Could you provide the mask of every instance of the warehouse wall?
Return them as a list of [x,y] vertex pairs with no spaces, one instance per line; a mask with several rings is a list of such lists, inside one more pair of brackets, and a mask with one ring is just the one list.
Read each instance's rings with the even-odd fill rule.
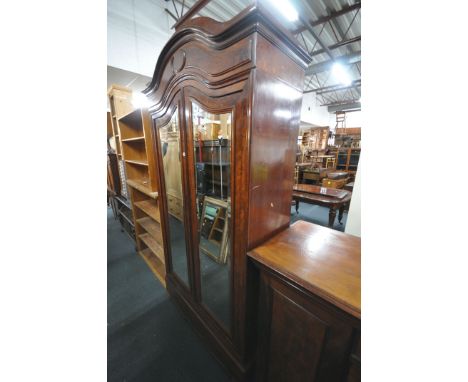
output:
[[132,72],[152,77],[159,54],[174,31],[169,28],[172,24],[164,10],[164,0],[108,0],[107,15],[108,19],[107,26],[107,65]]
[[317,102],[315,93],[307,93],[303,95],[302,107],[301,112],[301,121],[311,123],[318,126],[329,126],[330,120],[330,113],[328,113],[327,107],[319,106],[321,105]]
[[[317,101],[315,93],[307,93],[303,95],[303,99],[301,113],[301,121],[311,123],[318,126],[329,126],[333,131],[336,125],[336,115],[333,113],[329,113],[327,107],[323,106]],[[346,117],[346,127],[362,127],[362,111],[356,111],[354,112],[347,112]]]
[[361,164],[359,163],[354,184],[353,193],[349,210],[346,223],[345,232],[357,236],[361,237],[361,169]]

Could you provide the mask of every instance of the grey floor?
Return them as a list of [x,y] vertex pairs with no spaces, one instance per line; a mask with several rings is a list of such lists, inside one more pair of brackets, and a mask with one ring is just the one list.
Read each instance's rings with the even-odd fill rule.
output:
[[[229,375],[213,356],[162,286],[154,276],[141,257],[136,255],[134,244],[125,233],[121,232],[119,222],[113,218],[110,208],[108,214],[108,273],[107,278],[108,308],[108,381],[180,381],[221,382],[230,380]],[[229,300],[229,294],[224,286],[229,285],[227,267],[221,267],[213,262],[202,261],[202,267],[206,276],[206,289],[203,294],[208,306],[221,322],[229,322],[229,304],[221,300]],[[303,220],[326,226],[328,222],[328,208],[301,203],[298,214],[291,207],[291,221]],[[341,225],[336,218],[334,229],[344,231],[347,216],[345,212]]]
[[[291,206],[291,223],[292,223],[298,220],[303,220],[323,226],[327,226],[328,224],[329,209],[324,207],[309,204],[300,202],[299,207],[299,212],[300,213],[296,214],[295,207]],[[344,232],[345,227],[347,219],[347,212],[344,213],[342,220],[342,224],[339,224],[338,219],[338,210],[337,214],[333,228],[334,229],[339,231]]]
[[141,257],[135,254],[134,244],[125,233],[121,232],[119,224],[108,209],[108,292],[108,381],[134,381],[181,382],[185,381],[216,382],[230,381],[229,375],[211,354],[205,344],[200,338],[147,266]]

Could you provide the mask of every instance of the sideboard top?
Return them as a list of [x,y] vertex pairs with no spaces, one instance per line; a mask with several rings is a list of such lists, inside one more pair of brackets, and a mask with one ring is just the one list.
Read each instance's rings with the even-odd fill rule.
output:
[[248,256],[263,265],[282,275],[306,290],[320,297],[359,319],[361,314],[361,242],[360,238],[304,221],[298,221],[262,245],[249,252]]

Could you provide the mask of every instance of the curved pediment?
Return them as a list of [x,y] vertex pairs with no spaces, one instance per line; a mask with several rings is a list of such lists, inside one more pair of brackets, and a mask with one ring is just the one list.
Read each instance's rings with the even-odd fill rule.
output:
[[267,11],[257,4],[248,8],[232,19],[226,22],[219,22],[206,17],[199,17],[188,20],[178,27],[176,32],[164,47],[158,59],[151,83],[143,92],[151,99],[156,101],[152,109],[157,107],[174,86],[182,80],[190,78],[208,87],[215,87],[227,84],[234,78],[241,76],[255,67],[256,32],[278,47],[304,69],[310,60],[309,56],[298,44],[294,37],[268,15]]

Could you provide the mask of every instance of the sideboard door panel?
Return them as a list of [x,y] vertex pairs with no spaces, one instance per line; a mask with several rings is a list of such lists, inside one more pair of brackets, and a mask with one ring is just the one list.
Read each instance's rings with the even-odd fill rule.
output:
[[322,350],[327,329],[327,325],[311,313],[282,294],[277,291],[273,290],[270,353],[270,363],[268,381],[310,381],[314,379],[317,367]]
[[315,298],[311,298],[293,286],[279,279],[268,274],[263,274],[260,301],[260,315],[262,319],[260,333],[258,354],[259,362],[257,381],[295,381],[299,382],[308,381],[319,381],[328,382],[341,381],[347,376],[353,333],[353,326],[347,319],[331,309]]

